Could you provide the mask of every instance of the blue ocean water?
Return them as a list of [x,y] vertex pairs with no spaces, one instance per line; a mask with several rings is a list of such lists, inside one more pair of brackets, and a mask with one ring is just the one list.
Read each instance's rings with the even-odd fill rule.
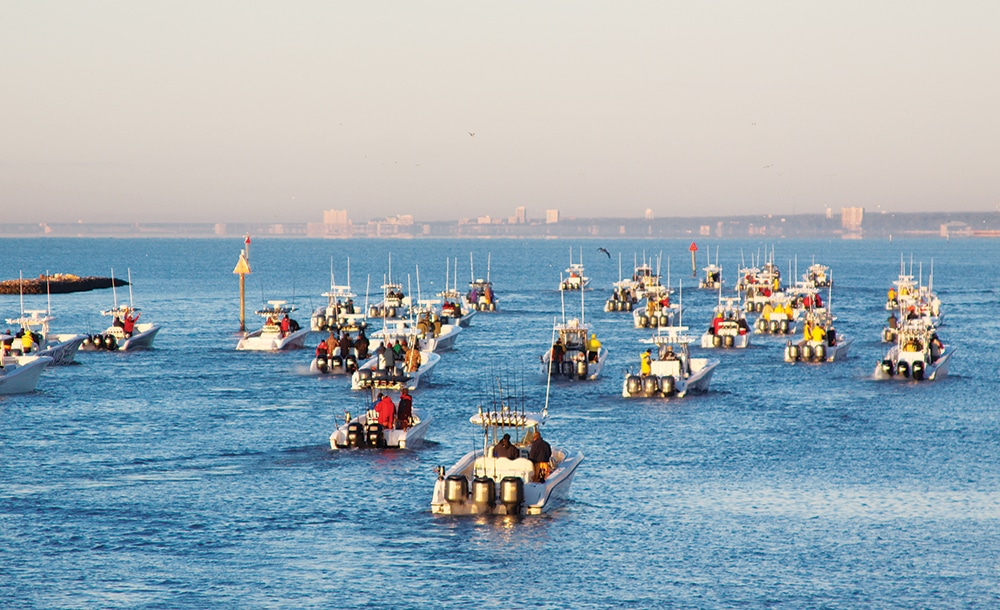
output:
[[[620,240],[542,241],[487,240],[339,241],[258,239],[252,244],[249,310],[265,299],[295,299],[304,322],[328,285],[331,257],[340,283],[345,280],[349,256],[354,291],[378,290],[392,253],[393,276],[417,292],[417,266],[424,295],[443,288],[446,258],[458,257],[460,286],[469,279],[469,252],[482,276],[488,256],[502,313],[478,315],[414,401],[435,416],[426,448],[399,452],[329,451],[336,416],[361,404],[343,379],[306,375],[311,350],[277,354],[238,353],[238,280],[232,273],[243,239],[0,239],[0,277],[56,272],[122,276],[131,269],[134,302],[145,320],[164,325],[153,351],[127,354],[80,353],[77,365],[46,370],[36,394],[0,397],[0,601],[4,607],[644,608],[661,607],[896,608],[997,607],[1000,601],[1000,447],[997,301],[999,242],[992,240],[700,242],[702,257],[716,247],[730,285],[739,262],[772,247],[779,267],[804,269],[814,259],[832,267],[838,332],[857,338],[846,361],[820,366],[784,364],[781,338],[761,338],[745,352],[723,352],[709,394],[666,402],[620,398],[623,370],[636,367],[645,331],[633,329],[628,314],[602,312],[622,254],[627,275],[635,253],[669,258],[673,286],[683,279],[684,321],[696,336],[708,324],[716,294],[695,290],[687,241]],[[485,399],[488,373],[501,368],[526,377],[527,393],[541,402],[546,391],[536,365],[562,306],[557,284],[572,247],[581,247],[593,289],[586,293],[586,316],[611,353],[602,378],[589,384],[553,385],[547,437],[586,454],[565,507],[547,515],[522,519],[437,517],[428,511],[437,464],[451,465],[478,441],[468,418]],[[898,273],[901,254],[926,279],[933,259],[934,285],[946,307],[941,339],[958,347],[946,379],[925,383],[885,383],[869,379],[885,348],[879,341],[885,292]],[[108,325],[98,312],[113,305],[111,290],[52,296],[56,332],[94,332]],[[3,318],[18,314],[18,297],[0,296]],[[566,315],[579,315],[579,295],[566,295]],[[45,297],[29,296],[24,306],[44,309]]]

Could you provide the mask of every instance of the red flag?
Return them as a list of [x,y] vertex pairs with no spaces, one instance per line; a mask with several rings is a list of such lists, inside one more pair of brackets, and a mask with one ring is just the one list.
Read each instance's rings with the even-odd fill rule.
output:
[[247,235],[245,237],[245,245],[250,245],[251,241],[250,237],[251,236]]

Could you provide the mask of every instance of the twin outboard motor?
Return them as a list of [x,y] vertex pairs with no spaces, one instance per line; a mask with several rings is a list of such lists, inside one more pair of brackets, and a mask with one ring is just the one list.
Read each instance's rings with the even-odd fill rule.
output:
[[520,514],[521,507],[524,502],[524,482],[520,477],[512,476],[508,476],[501,479],[500,490],[500,501],[505,506],[507,515],[516,514]]
[[384,434],[384,427],[378,423],[370,423],[367,425],[366,436],[366,442],[369,447],[378,448],[382,448],[386,447],[386,442]]
[[347,446],[353,448],[360,448],[365,446],[365,433],[363,425],[359,422],[352,422],[347,426],[346,438]]

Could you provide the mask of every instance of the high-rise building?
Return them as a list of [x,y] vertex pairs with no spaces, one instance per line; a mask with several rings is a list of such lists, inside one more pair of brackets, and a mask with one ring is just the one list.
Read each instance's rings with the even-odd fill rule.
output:
[[654,218],[654,213],[652,209],[646,209],[645,212],[644,216],[646,220],[653,220]]
[[547,209],[545,215],[546,223],[550,224],[559,223],[559,209]]
[[850,232],[857,232],[861,231],[864,213],[864,207],[844,207],[841,209],[842,223],[842,228]]
[[526,216],[526,206],[520,206],[515,208],[515,213],[514,218],[515,224],[526,224],[527,221]]
[[347,210],[341,210],[332,209],[323,211],[323,223],[326,224],[340,225],[347,224],[348,222]]

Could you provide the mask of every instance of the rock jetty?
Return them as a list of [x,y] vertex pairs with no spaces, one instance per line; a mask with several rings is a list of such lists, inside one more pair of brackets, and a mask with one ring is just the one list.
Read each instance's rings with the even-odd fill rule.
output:
[[37,278],[14,279],[0,282],[0,294],[20,294],[23,290],[23,294],[62,294],[87,291],[127,285],[127,281],[119,278],[101,277],[92,276],[82,277],[70,274],[55,274],[48,276],[41,275]]

